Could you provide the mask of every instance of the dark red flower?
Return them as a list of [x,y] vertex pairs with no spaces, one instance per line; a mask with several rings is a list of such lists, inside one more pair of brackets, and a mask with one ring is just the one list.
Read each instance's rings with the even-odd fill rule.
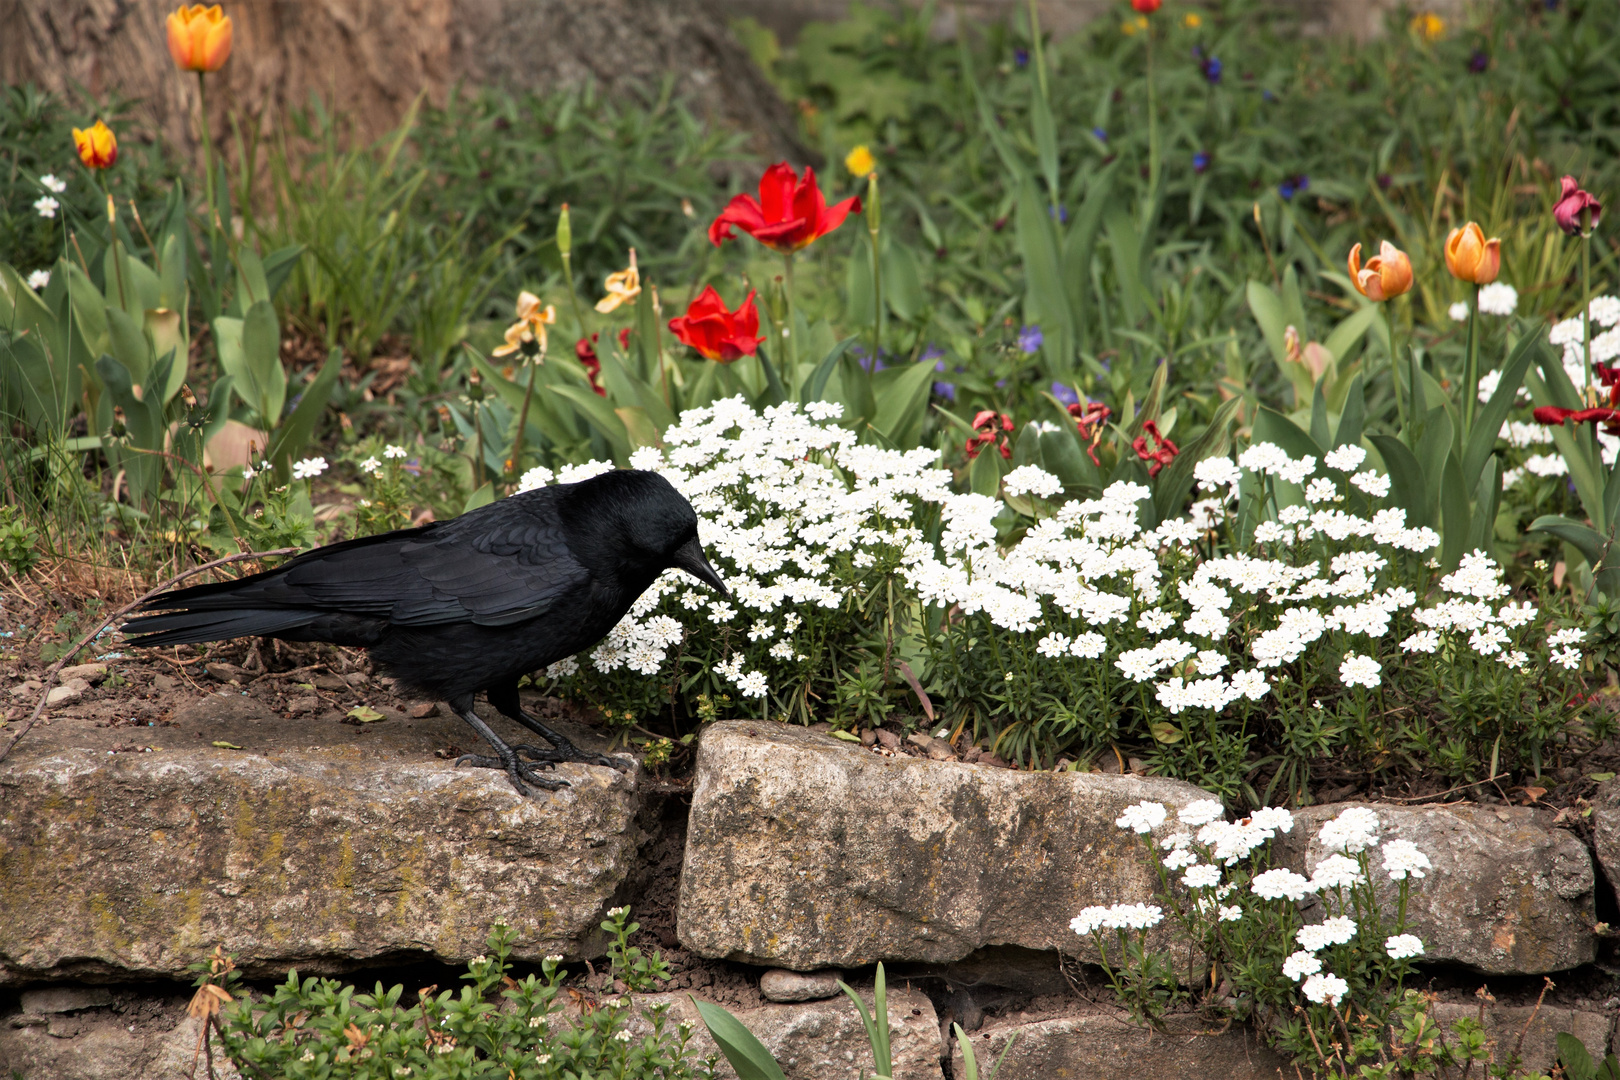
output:
[[759,315],[752,290],[735,311],[728,311],[719,295],[712,286],[706,286],[702,293],[691,303],[685,315],[670,320],[669,327],[676,337],[708,359],[728,363],[755,353],[757,346],[763,339],[759,334]]
[[1579,188],[1578,182],[1571,175],[1561,178],[1561,193],[1553,212],[1558,226],[1568,235],[1573,236],[1587,232],[1597,227],[1603,206],[1589,193]]
[[1131,0],[1131,5],[1133,9],[1140,14],[1150,14],[1158,10],[1162,3],[1162,0]]
[[1550,406],[1544,406],[1533,409],[1533,417],[1536,422],[1546,425],[1559,425],[1567,421],[1572,421],[1576,424],[1587,423],[1602,423],[1609,432],[1620,431],[1620,408],[1603,408],[1569,409]]
[[[575,348],[576,356],[586,371],[593,390],[600,396],[606,397],[606,392],[599,382],[601,363],[594,346],[599,339],[599,333],[592,333],[588,339],[581,339],[576,342]],[[626,327],[617,332],[621,349],[627,350],[630,329]]]
[[1095,450],[1105,429],[1105,424],[1113,411],[1107,406],[1096,401],[1083,404],[1076,402],[1067,406],[1067,411],[1076,421],[1078,431],[1082,438],[1088,440],[1086,452],[1096,466],[1101,464]]
[[[1132,446],[1140,459],[1152,463],[1148,466],[1149,476],[1155,476],[1178,455],[1179,449],[1176,444],[1160,433],[1155,421],[1146,421],[1144,425],[1144,434],[1133,440]],[[1151,450],[1147,441],[1150,435],[1154,444]]]
[[732,226],[737,226],[763,244],[782,253],[793,253],[839,227],[851,212],[860,213],[861,201],[855,196],[828,207],[811,168],[807,166],[802,179],[796,177],[793,167],[785,162],[771,166],[761,179],[758,199],[746,194],[736,195],[709,227],[709,237],[715,246],[732,236]]
[[1011,459],[1011,449],[1005,437],[1006,433],[1013,431],[1013,422],[1009,416],[990,410],[984,410],[977,413],[972,424],[975,434],[966,441],[964,448],[970,460],[975,459],[984,446],[996,445],[1004,459]]

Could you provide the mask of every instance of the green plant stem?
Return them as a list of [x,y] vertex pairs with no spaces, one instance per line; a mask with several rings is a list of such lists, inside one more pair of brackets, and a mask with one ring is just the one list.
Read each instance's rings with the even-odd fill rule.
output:
[[794,327],[794,278],[793,274],[794,258],[791,252],[783,253],[785,316],[782,331],[783,357],[783,368],[791,384],[797,381],[797,343],[792,331]]
[[1044,63],[1044,52],[1039,21],[1037,0],[1028,0],[1028,15],[1030,31],[1032,57],[1036,72],[1039,87],[1042,97],[1049,100],[1048,78]]
[[514,477],[521,474],[522,469],[521,458],[528,414],[535,389],[537,371],[544,358],[543,353],[531,359],[529,366],[529,377],[514,436],[510,458],[512,463],[511,470]]
[[214,176],[212,170],[211,130],[208,117],[206,90],[206,73],[198,70],[199,103],[205,176],[206,215],[210,239],[210,250],[217,235],[218,221],[215,208],[214,185]]
[[1581,243],[1582,257],[1582,275],[1581,314],[1583,329],[1584,367],[1584,382],[1581,395],[1583,407],[1597,404],[1591,389],[1593,381],[1593,369],[1591,351],[1591,335],[1589,306],[1591,297],[1590,282],[1590,243],[1589,234],[1583,234]]
[[562,252],[561,256],[566,287],[571,307],[575,317],[580,338],[584,340],[589,340],[589,332],[578,301],[577,292],[571,268],[571,252]]
[[1463,439],[1465,446],[1472,429],[1477,403],[1479,322],[1478,300],[1480,285],[1474,284],[1467,336],[1467,345],[1463,386],[1464,399],[1463,403],[1464,423]]
[[868,202],[866,213],[871,250],[871,258],[874,292],[873,340],[871,374],[875,374],[877,359],[880,349],[883,308],[881,261],[880,254],[880,210],[878,176],[875,170],[868,175]]
[[113,259],[118,286],[120,306],[127,312],[129,308],[123,263],[123,257],[117,231],[114,204],[103,174],[98,174],[101,188],[106,199],[110,249],[113,254]]
[[1406,409],[1401,387],[1399,353],[1396,338],[1396,321],[1391,313],[1391,304],[1385,304],[1384,311],[1390,344],[1390,365],[1396,403],[1398,430],[1405,432],[1407,425]]

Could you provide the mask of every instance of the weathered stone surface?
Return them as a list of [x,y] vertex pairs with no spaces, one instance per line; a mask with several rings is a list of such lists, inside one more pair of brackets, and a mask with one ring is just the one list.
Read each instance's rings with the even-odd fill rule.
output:
[[[170,1080],[193,1075],[192,1064],[197,1049],[198,1021],[187,1017],[182,1002],[145,1002],[144,1015],[132,1023],[130,1016],[97,1009],[64,1024],[62,1019],[24,1016],[0,1019],[0,1074],[42,1080]],[[215,1074],[220,1080],[240,1080],[237,1071],[216,1055]],[[194,1071],[197,1076],[205,1075],[200,1062]]]
[[[1552,814],[1525,807],[1492,808],[1469,804],[1405,807],[1376,804],[1333,804],[1301,810],[1292,834],[1278,842],[1279,863],[1308,873],[1326,853],[1315,839],[1321,825],[1351,805],[1370,805],[1379,815],[1384,840],[1399,838],[1411,841],[1429,857],[1434,869],[1412,886],[1407,928],[1424,940],[1429,960],[1460,963],[1486,973],[1541,974],[1574,968],[1595,959],[1597,943],[1594,927],[1594,873],[1590,853],[1574,834],[1551,828]],[[1381,870],[1381,860],[1375,852],[1371,862],[1382,903],[1393,914],[1397,888]]]
[[1620,778],[1614,778],[1601,784],[1593,800],[1594,809],[1592,819],[1595,853],[1610,889],[1620,898]]
[[[836,1000],[768,1005],[755,1008],[730,1010],[776,1058],[788,1080],[817,1080],[873,1074],[873,1062],[869,1040],[857,1010],[842,993]],[[894,1080],[942,1080],[939,1022],[931,1001],[922,992],[892,985],[887,992]],[[638,995],[637,1007],[646,1008],[668,1004],[672,1020],[691,1023],[695,1029],[691,1044],[698,1059],[719,1052],[686,994]],[[723,1058],[717,1076],[734,1079],[735,1074]],[[858,991],[869,1012],[873,1006],[871,989]],[[640,1020],[631,1030],[651,1030],[645,1020]]]
[[[520,957],[594,952],[597,922],[643,840],[631,778],[604,768],[564,765],[556,772],[573,786],[532,799],[519,798],[502,773],[380,751],[388,735],[337,746],[243,752],[198,746],[136,754],[62,748],[15,756],[0,766],[0,978],[0,985],[83,973],[180,976],[188,964],[222,942],[251,974],[280,975],[289,966],[332,971],[366,961],[424,954],[456,964],[482,952],[490,926],[500,920],[518,931]],[[267,729],[237,727],[226,738],[269,741]]]
[[65,1013],[104,1007],[112,1003],[112,993],[104,987],[57,986],[25,991],[20,995],[20,1007],[24,1013],[40,1015],[58,1013]]
[[[1549,1072],[1557,1057],[1556,1035],[1560,1033],[1573,1034],[1599,1061],[1609,1052],[1616,1016],[1612,1013],[1544,1005],[1538,1010],[1531,1006],[1504,1007],[1494,1006],[1486,1010],[1484,1023],[1487,1039],[1495,1044],[1497,1061],[1505,1061],[1517,1045],[1524,1068]],[[1478,1018],[1479,1010],[1476,1004],[1440,1002],[1433,1007],[1430,1016],[1446,1027],[1463,1017]]]
[[819,1000],[835,997],[840,992],[837,984],[842,974],[836,971],[822,971],[803,973],[771,968],[763,974],[760,981],[760,994],[770,1002],[789,1003]]
[[799,728],[760,722],[725,722],[706,728],[700,748],[679,900],[678,935],[685,946],[701,955],[804,970],[860,966],[880,959],[952,962],[983,946],[1006,944],[1086,955],[1068,922],[1085,905],[1149,900],[1152,885],[1138,837],[1113,825],[1122,808],[1146,798],[1177,808],[1207,794],[1181,781],[1066,773],[1023,773],[968,764],[885,756]]
[[[1018,1037],[997,1075],[997,1080],[1086,1080],[1096,1077],[1129,1077],[1133,1080],[1274,1080],[1295,1075],[1286,1058],[1258,1044],[1252,1033],[1238,1027],[1218,1034],[1196,1021],[1171,1019],[1169,1033],[1156,1033],[1121,1016],[1095,1014],[1022,1023],[1000,1021],[972,1034],[972,1041],[981,1076],[997,1061],[1015,1032]],[[953,1075],[965,1076],[962,1052],[952,1039]]]

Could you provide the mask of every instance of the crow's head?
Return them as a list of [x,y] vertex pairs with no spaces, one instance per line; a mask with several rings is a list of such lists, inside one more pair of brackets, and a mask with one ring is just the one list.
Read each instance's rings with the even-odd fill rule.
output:
[[575,484],[568,517],[576,524],[583,522],[593,550],[577,555],[610,559],[622,571],[651,580],[668,568],[683,570],[729,598],[729,593],[706,557],[697,535],[698,518],[690,503],[661,474],[640,470],[614,470]]

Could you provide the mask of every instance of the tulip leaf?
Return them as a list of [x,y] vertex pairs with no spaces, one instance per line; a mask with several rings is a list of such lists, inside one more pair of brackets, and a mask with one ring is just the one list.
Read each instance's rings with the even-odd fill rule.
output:
[[1328,336],[1323,344],[1336,360],[1342,361],[1346,359],[1349,352],[1366,334],[1371,326],[1380,319],[1380,310],[1378,305],[1369,303],[1341,321]]
[[604,397],[583,386],[551,383],[549,389],[569,402],[581,417],[609,443],[616,463],[622,466],[627,463],[631,447],[629,435],[623,421]]
[[1497,386],[1490,399],[1478,413],[1462,459],[1462,471],[1465,482],[1474,484],[1495,446],[1502,424],[1507,419],[1532,361],[1542,359],[1547,351],[1541,347],[1544,339],[1539,331],[1524,336],[1510,353]]
[[1397,437],[1385,435],[1371,435],[1369,439],[1381,457],[1392,486],[1393,504],[1405,512],[1407,526],[1413,528],[1433,525],[1433,514],[1421,466],[1410,450]]
[[1468,550],[1491,550],[1494,538],[1495,522],[1501,499],[1501,458],[1492,453],[1481,472],[1474,493],[1474,510],[1467,543]]
[[932,362],[920,361],[906,366],[890,368],[878,373],[873,380],[873,391],[876,398],[876,410],[872,425],[896,446],[914,446],[920,441],[922,424],[925,417],[934,368]]
[[1362,438],[1365,421],[1365,400],[1363,375],[1358,374],[1350,379],[1343,404],[1340,411],[1340,417],[1331,444],[1331,448],[1347,445],[1359,445]]
[[1017,207],[1017,240],[1024,271],[1026,294],[1024,312],[1026,322],[1041,327],[1043,334],[1043,351],[1053,371],[1067,371],[1073,359],[1074,328],[1060,262],[1054,222],[1051,217],[1049,204],[1041,198],[1033,179],[1025,175],[1018,188]]
[[1441,559],[1443,569],[1448,572],[1455,569],[1468,549],[1471,522],[1468,490],[1463,484],[1460,464],[1455,453],[1447,453],[1441,475],[1440,498],[1442,546]]
[[693,998],[693,1002],[711,1036],[741,1080],[786,1080],[783,1071],[768,1050],[736,1017],[720,1006]]
[[262,275],[268,299],[273,301],[280,288],[285,282],[296,267],[299,258],[305,250],[304,245],[294,244],[276,250],[265,256],[262,263]]
[[316,377],[305,385],[292,412],[271,434],[266,454],[275,467],[279,478],[285,483],[289,471],[292,457],[300,453],[313,435],[317,423],[329,400],[341,368],[342,354],[339,348],[333,346]]
[[822,400],[827,385],[841,357],[860,339],[853,335],[843,339],[831,348],[805,381],[801,388],[800,399],[804,403]]
[[1222,403],[1209,423],[1198,437],[1180,448],[1180,452],[1160,474],[1154,487],[1153,501],[1160,521],[1180,514],[1194,482],[1194,469],[1199,462],[1211,456],[1225,456],[1230,446],[1230,430],[1242,401],[1235,397]]

